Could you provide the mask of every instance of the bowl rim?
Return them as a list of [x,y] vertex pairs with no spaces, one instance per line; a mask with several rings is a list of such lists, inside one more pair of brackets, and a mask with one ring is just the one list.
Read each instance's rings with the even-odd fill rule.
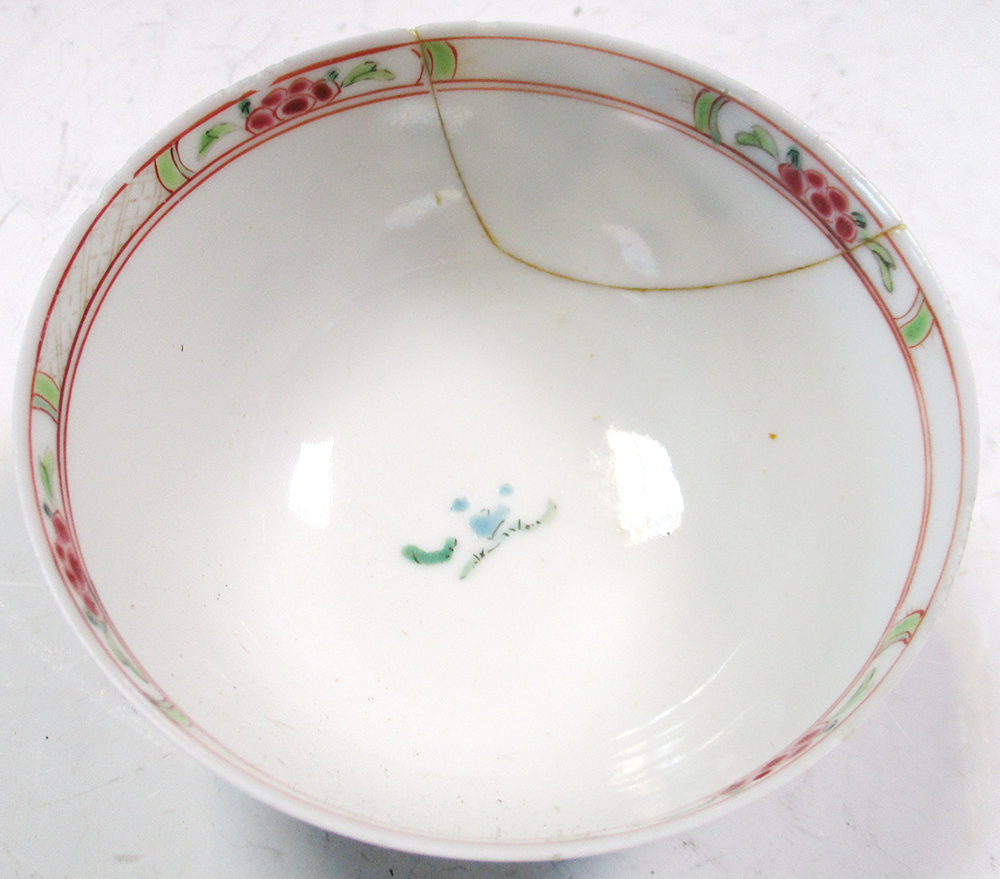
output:
[[48,317],[61,279],[81,242],[115,193],[179,135],[241,95],[266,89],[274,80],[319,61],[369,53],[386,46],[421,45],[446,38],[512,38],[564,44],[621,55],[686,76],[734,100],[743,102],[793,135],[795,140],[859,190],[887,216],[896,216],[886,200],[846,158],[800,120],[766,98],[725,75],[684,58],[635,42],[568,27],[507,22],[487,23],[460,21],[372,33],[327,44],[288,58],[207,97],[165,127],[139,148],[103,188],[97,200],[76,222],[53,258],[26,322],[15,378],[12,419],[15,468],[23,515],[42,570],[60,610],[102,670],[132,705],[172,742],[232,785],[269,805],[305,822],[376,845],[428,855],[487,861],[560,859],[603,853],[660,839],[689,829],[744,806],[798,776],[848,736],[875,710],[877,701],[899,680],[927,639],[959,567],[969,531],[979,471],[979,434],[977,400],[970,362],[955,315],[930,264],[908,233],[902,242],[911,273],[921,279],[921,287],[947,344],[959,403],[963,470],[952,540],[935,591],[915,629],[909,632],[903,650],[883,678],[832,728],[787,761],[739,790],[739,795],[721,799],[689,813],[639,826],[558,839],[523,843],[437,838],[337,813],[289,795],[257,777],[250,768],[232,763],[193,737],[164,710],[143,694],[99,643],[92,628],[84,621],[54,560],[38,508],[35,467],[31,456],[30,429],[37,356]]

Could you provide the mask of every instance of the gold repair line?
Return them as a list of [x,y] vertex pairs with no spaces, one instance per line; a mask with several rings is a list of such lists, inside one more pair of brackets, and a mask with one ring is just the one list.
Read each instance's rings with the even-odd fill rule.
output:
[[[619,291],[641,293],[697,291],[747,284],[785,276],[808,270],[833,261],[866,247],[867,243],[906,229],[905,224],[901,222],[889,227],[845,250],[839,250],[827,256],[799,266],[737,280],[677,286],[638,286],[603,283],[580,278],[540,266],[514,254],[499,243],[486,224],[472,197],[456,158],[445,123],[433,80],[428,72],[428,82],[440,127],[451,162],[462,189],[478,223],[490,243],[505,256],[527,267],[553,277],[577,283]],[[423,40],[415,29],[414,33],[420,42],[422,57],[424,52]],[[424,69],[428,69],[425,62]]]

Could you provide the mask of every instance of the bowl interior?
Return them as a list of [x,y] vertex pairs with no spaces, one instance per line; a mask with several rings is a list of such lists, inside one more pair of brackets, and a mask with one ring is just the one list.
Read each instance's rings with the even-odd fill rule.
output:
[[[950,554],[961,497],[961,417],[948,350],[895,219],[844,166],[787,133],[788,123],[674,68],[600,48],[499,34],[448,32],[381,42],[349,57],[321,56],[270,77],[173,137],[108,203],[120,231],[98,241],[102,220],[89,227],[54,300],[67,302],[75,264],[82,292],[42,336],[30,435],[40,518],[69,602],[108,663],[223,772],[289,810],[348,833],[435,850],[454,844],[535,848],[620,834],[708,812],[796,761],[842,724],[893,666],[925,614]],[[46,412],[38,374],[53,381]]]

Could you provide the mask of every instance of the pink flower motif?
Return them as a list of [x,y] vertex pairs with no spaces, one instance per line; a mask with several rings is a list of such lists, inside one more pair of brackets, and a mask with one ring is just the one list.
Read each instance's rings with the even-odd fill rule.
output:
[[273,110],[267,106],[261,106],[252,111],[248,116],[246,120],[246,128],[252,134],[256,134],[262,132],[271,128],[278,124],[278,119]]
[[313,81],[305,77],[301,77],[294,80],[288,88],[289,94],[293,95],[309,91],[313,85]]
[[826,180],[822,173],[814,169],[809,169],[804,172],[805,180],[808,187],[814,189],[822,191],[826,190],[827,186]]
[[836,219],[834,226],[834,230],[838,237],[845,243],[849,244],[857,238],[858,233],[858,229],[857,225],[852,218],[844,214],[840,214]]
[[802,201],[827,223],[839,240],[845,244],[850,244],[858,238],[858,227],[856,221],[848,212],[850,205],[848,196],[840,188],[830,187],[823,173],[815,169],[802,169],[799,164],[800,158],[797,150],[791,149],[789,153],[789,160],[778,165],[778,175],[786,189],[794,196]]
[[336,98],[342,89],[338,82],[325,79],[313,80],[305,76],[297,78],[286,86],[278,86],[271,89],[260,99],[259,106],[251,110],[249,101],[245,102],[243,111],[246,115],[245,127],[250,134],[254,135],[267,131],[284,121],[301,115],[318,106],[328,103]]
[[841,190],[836,188],[830,187],[827,192],[828,199],[836,212],[841,213],[846,213],[849,206],[849,202],[845,193]]
[[801,197],[805,191],[806,185],[804,176],[801,169],[790,163],[786,162],[779,165],[778,170],[782,181],[788,190],[797,197]]
[[808,200],[811,205],[816,212],[825,219],[830,218],[833,214],[834,210],[827,193],[822,191],[815,190],[809,193]]
[[288,95],[288,90],[280,87],[271,90],[265,97],[261,99],[261,106],[273,109],[282,103]]
[[54,511],[51,518],[55,539],[54,551],[56,563],[62,578],[90,614],[95,617],[101,617],[101,613],[97,595],[75,548],[70,530],[63,516],[59,511]]
[[315,105],[316,101],[310,92],[299,92],[292,94],[280,105],[276,108],[275,113],[279,120],[284,120],[301,114],[309,110]]
[[334,99],[340,93],[340,87],[338,84],[329,82],[324,80],[319,80],[313,84],[311,91],[318,104],[326,103]]

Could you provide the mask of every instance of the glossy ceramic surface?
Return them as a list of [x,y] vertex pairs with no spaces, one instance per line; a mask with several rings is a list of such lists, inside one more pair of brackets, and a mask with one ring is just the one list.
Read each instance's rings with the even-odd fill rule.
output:
[[230,780],[285,811],[344,834],[421,852],[498,859],[558,857],[617,848],[701,822],[791,776],[847,732],[922,637],[963,545],[976,469],[969,371],[943,296],[902,223],[849,164],[780,111],[723,77],[631,45],[532,27],[449,25],[379,35],[301,56],[199,107],[125,170],[67,246],[40,301],[25,352],[18,409],[26,508],[58,598],[98,660],[157,723]]

